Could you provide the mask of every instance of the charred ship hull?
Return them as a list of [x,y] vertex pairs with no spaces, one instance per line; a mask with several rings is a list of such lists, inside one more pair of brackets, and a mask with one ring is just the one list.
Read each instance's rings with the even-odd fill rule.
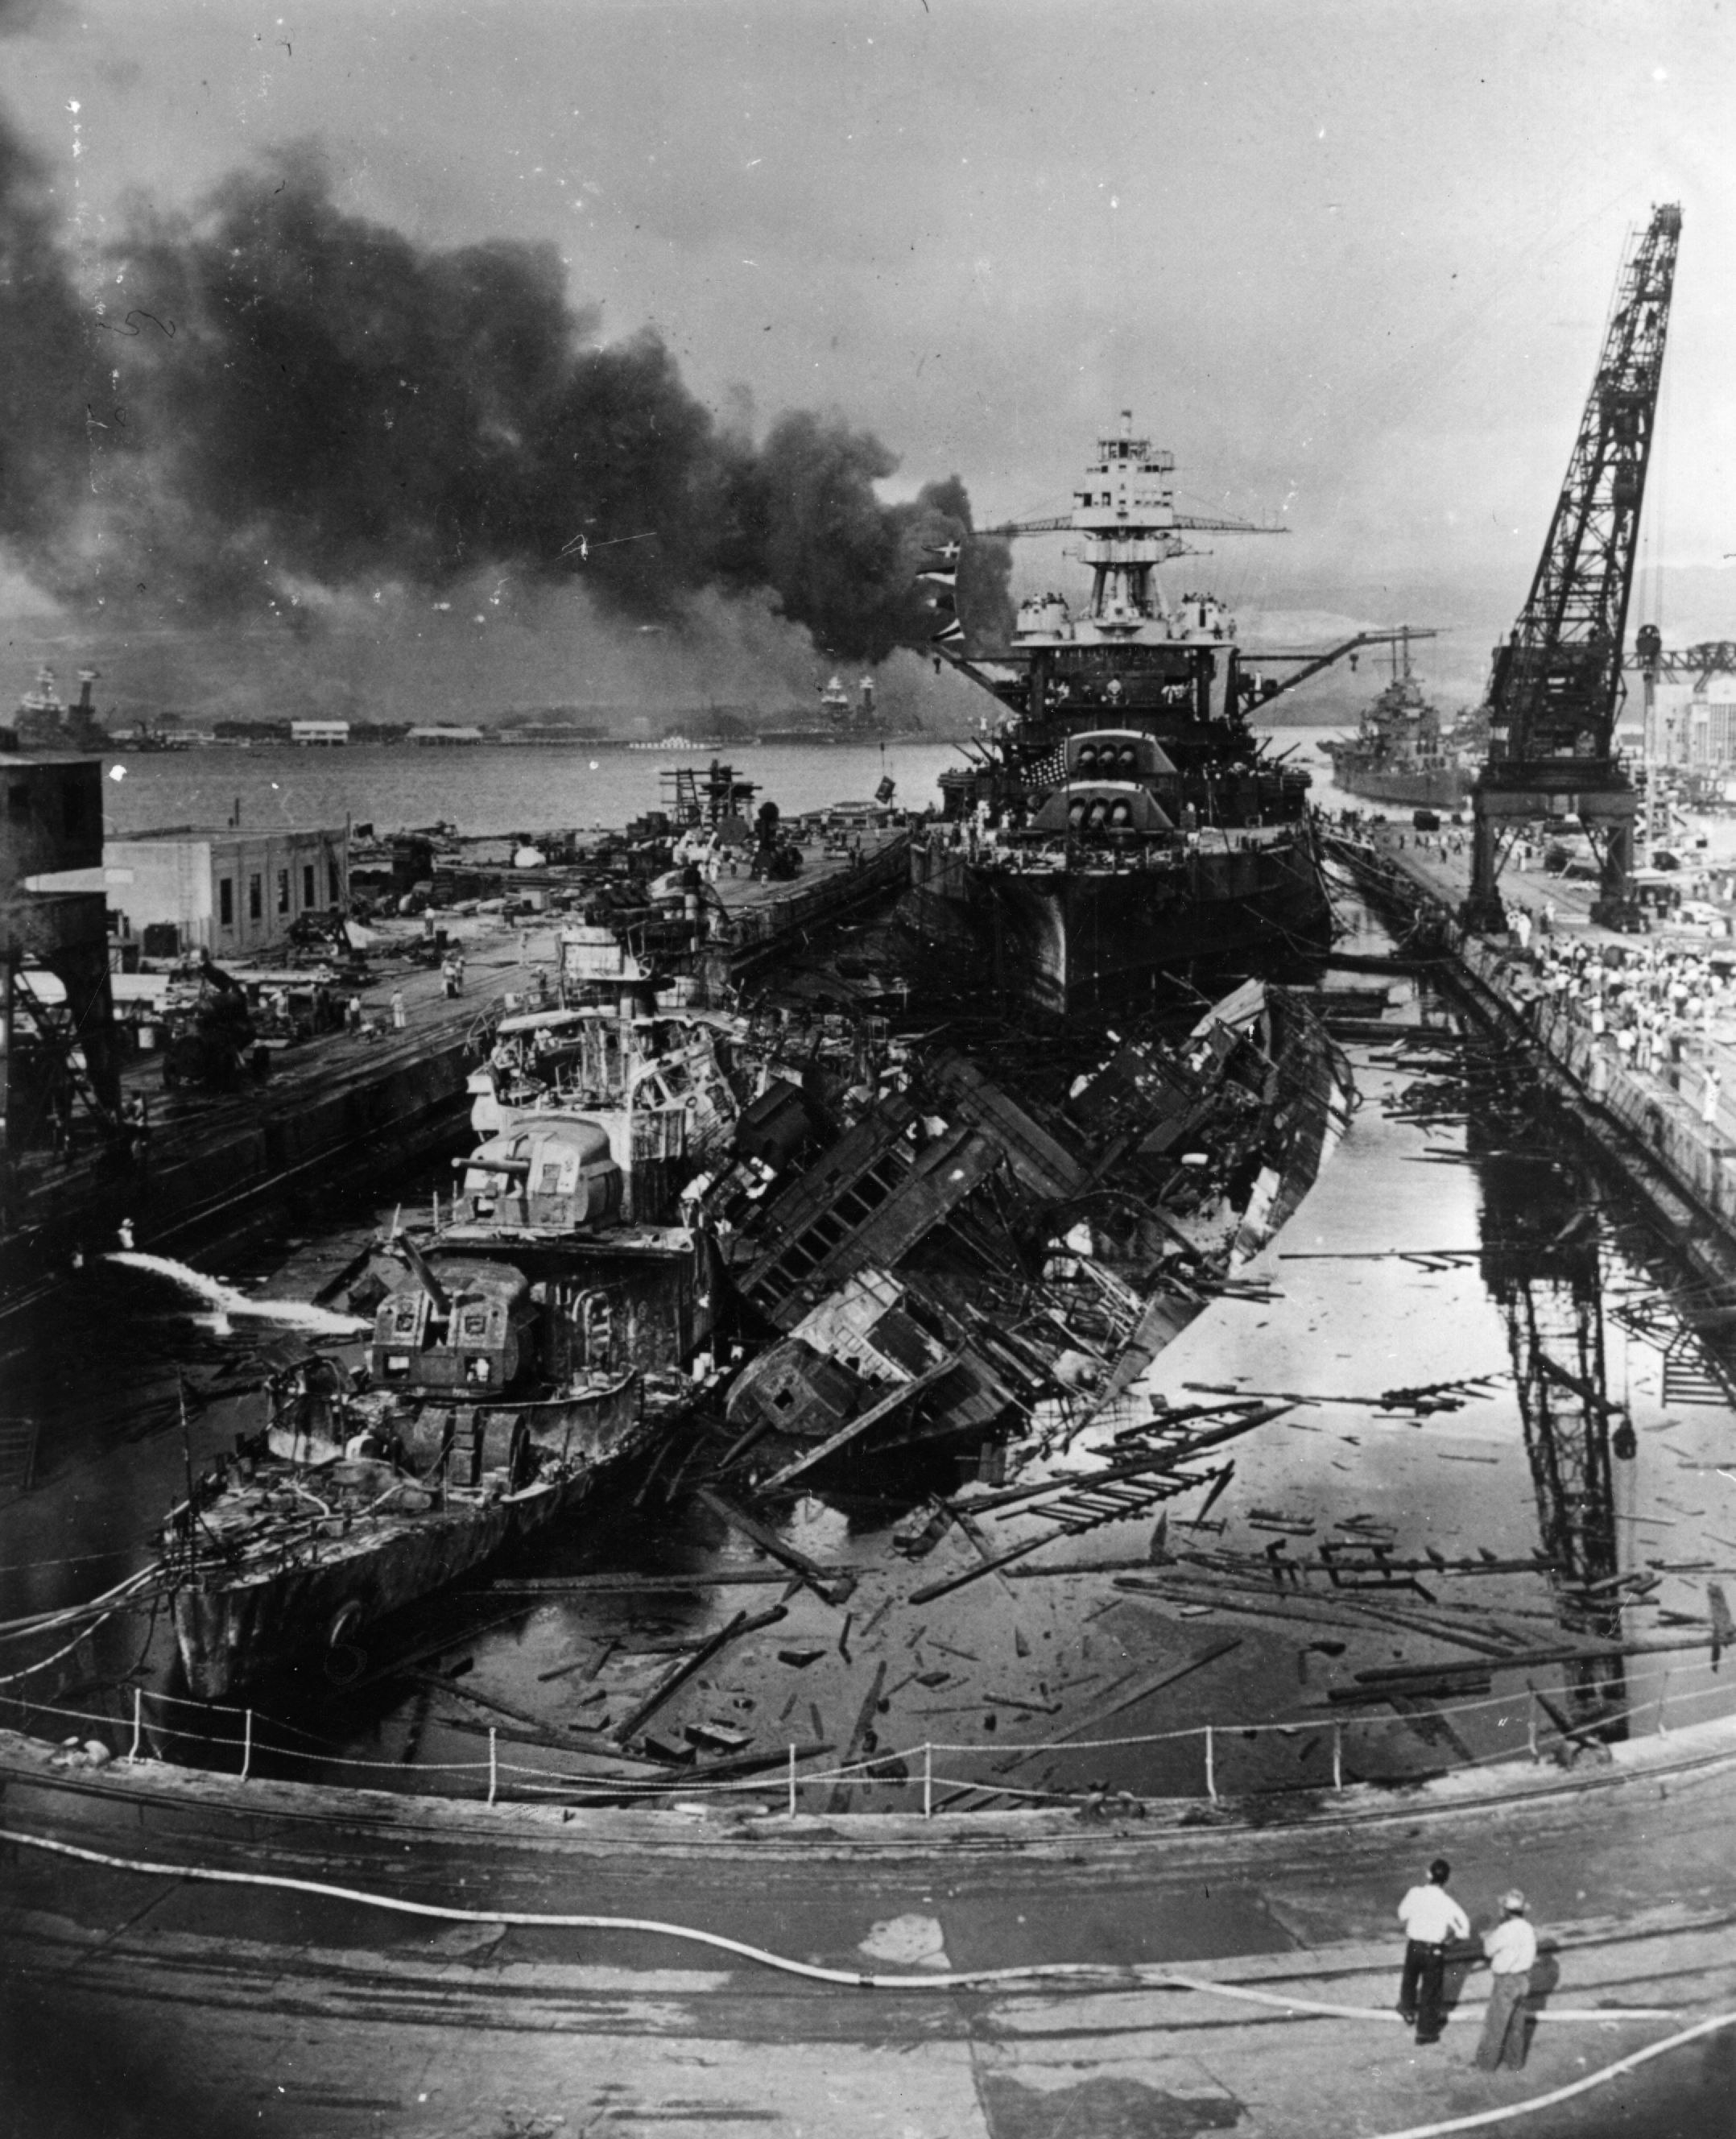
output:
[[1001,997],[1010,996],[1051,1021],[1148,1000],[1166,978],[1318,956],[1329,946],[1331,917],[1312,831],[1298,826],[1245,830],[1179,853],[1142,854],[1126,867],[1031,864],[1000,849],[952,846],[942,835],[912,849],[912,888],[903,909],[907,923],[922,937],[970,957]]

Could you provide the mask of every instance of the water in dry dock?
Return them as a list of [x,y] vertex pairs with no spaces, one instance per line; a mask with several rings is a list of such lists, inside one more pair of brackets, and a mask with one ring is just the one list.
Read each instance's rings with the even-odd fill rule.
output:
[[[1363,1104],[1310,1198],[1251,1275],[1250,1296],[1216,1302],[1161,1356],[1137,1397],[1068,1452],[1067,1466],[1151,1410],[1260,1393],[1293,1407],[1229,1447],[1236,1473],[1200,1527],[1201,1495],[1172,1503],[1160,1566],[1150,1513],[1071,1535],[1020,1504],[982,1510],[977,1545],[956,1528],[915,1561],[892,1549],[892,1534],[953,1471],[809,1495],[768,1518],[806,1555],[859,1578],[844,1603],[773,1580],[707,1585],[708,1576],[780,1574],[699,1500],[632,1479],[486,1581],[420,1607],[375,1660],[420,1652],[408,1667],[340,1696],[314,1672],[262,1694],[255,1767],[404,1788],[479,1789],[493,1725],[506,1788],[570,1793],[614,1746],[609,1732],[675,1664],[739,1613],[783,1615],[739,1637],[671,1698],[652,1728],[677,1743],[688,1725],[722,1726],[770,1760],[793,1743],[902,1760],[839,1807],[910,1804],[929,1742],[935,1802],[959,1792],[1077,1790],[1096,1780],[1147,1794],[1203,1790],[1205,1723],[1220,1790],[1328,1782],[1336,1745],[1346,1774],[1395,1778],[1519,1749],[1551,1716],[1528,1695],[1533,1681],[1566,1721],[1620,1709],[1636,1730],[1710,1715],[1727,1696],[1707,1657],[1708,1585],[1736,1577],[1736,1415],[1724,1367],[1689,1330],[1695,1283],[1635,1202],[1485,1040],[1394,982],[1396,1040],[1352,1048]],[[198,1467],[257,1421],[258,1374],[322,1339],[259,1313],[213,1309],[159,1276],[103,1264],[26,1334],[5,1367],[8,1412],[37,1422],[33,1486],[0,1515],[0,1618],[92,1594],[148,1557],[149,1528]],[[134,1681],[176,1690],[166,1629],[120,1617],[43,1678],[122,1742]],[[263,1241],[223,1273],[258,1301],[307,1299],[383,1215],[356,1207],[303,1239]],[[232,1765],[238,1718],[152,1706],[189,1735],[159,1744],[188,1758]],[[1039,1550],[925,1603],[914,1593],[1039,1535]],[[1553,1556],[1596,1591],[1577,1602],[1526,1560]],[[175,1388],[183,1367],[198,1393],[183,1443]],[[1359,1673],[1417,1671],[1378,1687]]]

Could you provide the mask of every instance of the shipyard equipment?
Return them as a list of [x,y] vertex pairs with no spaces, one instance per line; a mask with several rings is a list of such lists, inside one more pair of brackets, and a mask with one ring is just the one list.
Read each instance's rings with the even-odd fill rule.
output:
[[1631,882],[1637,793],[1614,751],[1614,727],[1622,694],[1622,644],[1635,563],[1637,530],[1653,437],[1681,220],[1678,205],[1661,205],[1628,246],[1599,362],[1528,598],[1509,640],[1497,650],[1489,686],[1489,756],[1473,791],[1473,878],[1462,915],[1468,928],[1497,931],[1506,925],[1498,880],[1512,841],[1524,825],[1541,817],[1577,815],[1598,856],[1601,883],[1592,920],[1620,929],[1639,925]]
[[[1503,1313],[1537,1507],[1540,1546],[1551,1563],[1550,1582],[1562,1627],[1586,1646],[1587,1654],[1566,1667],[1569,1704],[1581,1725],[1601,1726],[1600,1735],[1625,1735],[1618,1719],[1624,1704],[1622,1567],[1617,1535],[1614,1459],[1631,1459],[1636,1449],[1631,1419],[1607,1389],[1599,1224],[1592,1183],[1549,1157],[1495,1152],[1481,1171],[1484,1203],[1484,1280]],[[1474,1118],[1473,1145],[1481,1133],[1499,1143],[1513,1132]]]

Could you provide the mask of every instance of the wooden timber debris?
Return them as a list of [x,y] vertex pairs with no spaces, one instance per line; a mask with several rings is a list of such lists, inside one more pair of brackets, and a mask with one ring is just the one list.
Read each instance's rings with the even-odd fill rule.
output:
[[555,1668],[538,1674],[539,1683],[549,1682],[581,1670],[588,1678],[596,1678],[609,1658],[619,1646],[615,1637],[609,1637],[589,1653]]
[[912,1605],[926,1603],[987,1575],[1037,1550],[1050,1540],[1044,1536],[1026,1541],[912,1592],[907,1601]]
[[1711,1661],[1714,1669],[1718,1666],[1723,1649],[1736,1643],[1736,1623],[1733,1618],[1724,1588],[1720,1583],[1708,1583],[1707,1597],[1711,1629]]
[[[873,1734],[873,1721],[888,1672],[888,1664],[883,1659],[879,1664],[858,1714],[851,1735],[839,1764],[847,1769],[861,1757]],[[841,1779],[834,1789],[828,1809],[831,1814],[840,1814],[848,1809],[853,1779]]]
[[[487,1585],[491,1593],[532,1595],[653,1593],[743,1585],[774,1585],[785,1581],[786,1574],[772,1569],[725,1569],[709,1571],[660,1574],[604,1574],[560,1577],[501,1578]],[[853,1571],[844,1565],[821,1565],[814,1562],[821,1575],[829,1579],[848,1576]]]
[[853,1570],[836,1577],[721,1496],[709,1486],[697,1487],[694,1496],[728,1525],[735,1529],[799,1578],[824,1601],[834,1606],[844,1603],[853,1592],[858,1579]]
[[1122,1711],[1242,1646],[1240,1637],[1225,1637],[1188,1657],[1133,1675],[1131,1683],[1124,1679],[1110,1690],[1114,1696],[1099,1702],[1071,1725],[1039,1745],[1012,1750],[1010,1757],[997,1763],[997,1772],[1003,1772],[1048,1750],[1052,1745],[1084,1737]]
[[776,1623],[787,1616],[784,1607],[777,1606],[756,1616],[740,1612],[723,1628],[680,1662],[615,1728],[614,1736],[623,1745],[631,1739],[682,1686],[716,1655],[740,1636]]
[[[441,1691],[471,1705],[541,1730],[551,1730],[546,1719],[492,1696],[483,1695],[445,1675],[412,1669],[400,1674],[413,1683],[432,1691]],[[567,1742],[557,1738],[556,1742]]]
[[892,1416],[905,1405],[915,1400],[961,1364],[965,1353],[955,1350],[907,1382],[900,1384],[862,1413],[847,1422],[843,1427],[761,1481],[760,1490],[768,1492],[777,1489],[815,1466]]

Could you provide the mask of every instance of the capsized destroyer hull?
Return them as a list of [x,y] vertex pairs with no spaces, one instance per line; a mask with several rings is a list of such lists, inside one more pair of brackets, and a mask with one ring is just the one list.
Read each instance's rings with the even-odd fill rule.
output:
[[1195,849],[1137,866],[1015,866],[994,849],[951,844],[944,831],[913,847],[905,917],[920,934],[970,948],[999,991],[1054,1020],[1149,998],[1163,979],[1216,965],[1318,955],[1329,947],[1331,916],[1313,832],[1306,825],[1202,835]]

